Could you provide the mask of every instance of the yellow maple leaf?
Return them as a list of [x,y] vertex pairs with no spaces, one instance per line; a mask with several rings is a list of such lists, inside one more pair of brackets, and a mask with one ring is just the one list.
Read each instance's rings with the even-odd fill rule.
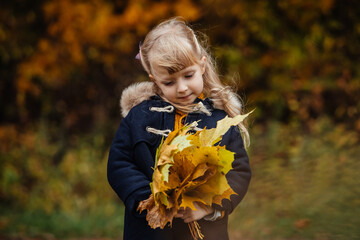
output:
[[231,118],[227,116],[221,120],[218,121],[217,124],[216,128],[213,128],[205,131],[201,131],[199,134],[199,139],[201,146],[211,146],[218,142],[220,139],[220,137],[224,135],[228,130],[231,126],[234,126],[238,124],[244,120],[248,115],[252,113],[252,111],[248,113],[243,115],[238,115],[233,118]]
[[167,222],[171,224],[174,216],[180,208],[189,208],[195,210],[194,202],[198,202],[210,206],[214,203],[222,205],[222,199],[230,199],[231,194],[236,194],[230,187],[226,178],[226,174],[231,170],[234,157],[234,153],[228,150],[223,146],[215,145],[220,141],[222,136],[233,126],[238,124],[246,118],[251,112],[245,115],[239,115],[233,118],[226,117],[218,122],[216,128],[210,129],[204,129],[193,134],[187,134],[189,129],[197,124],[196,122],[178,130],[171,132],[164,142],[161,143],[157,151],[152,183],[151,184],[152,195],[146,200],[142,201],[139,205],[138,210],[142,211],[147,209],[147,221],[152,228],[158,227],[163,228]]

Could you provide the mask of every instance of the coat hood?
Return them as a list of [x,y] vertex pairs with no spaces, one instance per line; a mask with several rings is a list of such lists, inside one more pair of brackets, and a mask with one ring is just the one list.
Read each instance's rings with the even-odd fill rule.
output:
[[[146,100],[150,100],[151,97],[156,95],[156,88],[154,83],[152,82],[140,82],[130,85],[129,87],[125,88],[121,95],[120,102],[121,113],[123,117],[126,117],[130,110],[135,106]],[[238,99],[234,96],[234,97],[230,98],[234,105],[238,107],[238,109],[241,109],[241,104]],[[218,101],[213,101],[213,104],[214,108],[220,109],[224,110],[223,105]]]

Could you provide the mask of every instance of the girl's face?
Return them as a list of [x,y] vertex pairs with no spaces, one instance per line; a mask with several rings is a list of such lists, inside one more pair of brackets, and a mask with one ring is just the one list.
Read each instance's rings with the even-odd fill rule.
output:
[[192,104],[197,97],[202,93],[203,89],[203,75],[205,71],[205,58],[202,58],[202,65],[195,64],[173,74],[169,74],[167,70],[163,67],[155,66],[153,68],[154,75],[149,75],[150,77],[160,89],[165,97],[171,102],[181,105],[187,105]]

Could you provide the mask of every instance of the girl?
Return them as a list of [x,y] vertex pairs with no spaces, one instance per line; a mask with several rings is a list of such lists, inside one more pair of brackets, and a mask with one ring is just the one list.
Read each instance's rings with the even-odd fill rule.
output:
[[137,209],[139,202],[149,197],[151,193],[149,184],[152,180],[155,154],[163,136],[167,136],[170,132],[198,120],[198,127],[207,129],[216,127],[216,122],[228,115],[232,117],[241,113],[241,105],[233,91],[228,87],[223,86],[217,74],[211,57],[200,43],[194,32],[185,22],[178,18],[174,18],[161,23],[149,32],[140,48],[138,56],[151,81],[136,84],[127,88],[123,93],[121,99],[121,105],[123,118],[110,149],[108,164],[108,179],[111,186],[125,204],[124,240],[131,239],[154,239],[159,240],[192,239],[187,223],[197,220],[205,239],[223,240],[228,238],[227,226],[228,216],[243,198],[247,190],[251,176],[247,154],[245,150],[240,131],[244,134],[244,142],[248,142],[248,132],[242,123],[237,127],[233,127],[224,135],[220,144],[225,145],[227,149],[235,153],[233,168],[226,176],[231,187],[239,195],[232,195],[230,200],[223,200],[222,206],[216,205],[208,206],[197,204],[196,210],[186,209],[179,211],[173,221],[172,226],[168,226],[163,229],[151,229],[148,225],[146,219],[146,213],[138,214]]

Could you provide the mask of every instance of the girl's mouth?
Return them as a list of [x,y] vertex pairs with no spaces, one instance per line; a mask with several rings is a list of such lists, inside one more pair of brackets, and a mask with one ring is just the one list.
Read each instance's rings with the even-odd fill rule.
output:
[[189,94],[189,95],[181,97],[177,97],[181,100],[188,100],[191,96],[193,94]]

